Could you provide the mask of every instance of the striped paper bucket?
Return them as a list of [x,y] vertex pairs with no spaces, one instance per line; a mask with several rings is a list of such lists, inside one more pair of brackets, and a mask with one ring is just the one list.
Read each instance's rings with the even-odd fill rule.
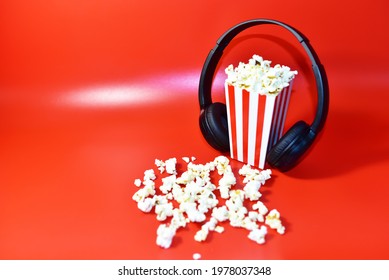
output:
[[269,150],[279,139],[282,135],[292,87],[292,81],[290,85],[282,90],[278,95],[267,95],[253,94],[242,88],[225,83],[225,88],[230,147],[230,155],[233,159],[264,169],[265,165],[266,154]]

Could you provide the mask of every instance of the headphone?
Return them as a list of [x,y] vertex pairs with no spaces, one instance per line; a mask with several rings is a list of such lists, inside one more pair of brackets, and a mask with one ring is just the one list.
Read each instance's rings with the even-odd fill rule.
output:
[[327,118],[329,103],[329,93],[327,77],[324,68],[321,64],[317,55],[309,43],[307,38],[300,32],[289,25],[275,20],[267,19],[253,19],[241,23],[234,26],[224,33],[218,40],[215,47],[211,50],[207,57],[202,70],[199,83],[199,101],[201,111],[199,121],[201,132],[206,140],[212,147],[221,152],[226,152],[230,149],[228,133],[227,112],[225,104],[218,102],[212,102],[211,91],[213,79],[216,69],[225,48],[236,35],[249,28],[258,25],[269,24],[281,26],[293,34],[303,47],[311,62],[316,84],[318,99],[316,113],[314,120],[310,125],[301,120],[294,124],[277,142],[269,151],[266,158],[267,163],[272,167],[284,172],[289,170],[298,164],[304,154],[309,148],[318,134],[322,129]]

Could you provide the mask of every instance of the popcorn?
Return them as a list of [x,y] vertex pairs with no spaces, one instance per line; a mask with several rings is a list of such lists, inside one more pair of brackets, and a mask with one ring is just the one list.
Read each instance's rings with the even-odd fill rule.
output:
[[[198,231],[196,233],[194,237],[195,240],[199,242],[205,241],[210,231],[215,231],[216,229],[217,220],[215,218],[211,218],[209,221],[202,225],[201,229]],[[222,228],[218,228],[218,231],[222,230],[220,229]]]
[[234,86],[238,86],[245,89],[251,93],[258,93],[262,95],[269,94],[277,94],[281,92],[283,88],[289,86],[289,82],[294,79],[298,72],[296,71],[292,71],[289,67],[282,65],[282,66],[278,64],[271,68],[271,61],[265,60],[260,55],[253,55],[247,64],[240,62],[238,66],[234,68],[231,64],[225,70],[227,77],[226,82]]
[[[186,227],[189,222],[201,223],[201,229],[195,233],[194,239],[199,242],[205,241],[211,231],[222,233],[226,229],[217,223],[229,222],[232,227],[239,227],[250,231],[248,238],[260,244],[264,243],[268,225],[282,235],[286,229],[281,224],[279,212],[275,209],[269,212],[264,203],[259,200],[262,196],[259,191],[262,185],[269,179],[271,174],[270,170],[257,170],[248,165],[244,165],[239,171],[239,175],[244,176],[243,183],[243,189],[233,188],[236,184],[237,180],[229,163],[229,159],[224,156],[218,156],[212,161],[205,164],[194,164],[195,157],[183,157],[182,160],[187,163],[187,170],[178,175],[176,158],[171,158],[165,161],[155,159],[155,165],[161,174],[166,173],[161,179],[162,184],[156,188],[156,175],[153,169],[146,170],[142,181],[138,179],[134,180],[134,185],[140,188],[133,194],[132,198],[137,204],[138,209],[146,213],[151,212],[153,208],[158,221],[167,221],[158,227],[156,244],[163,248],[169,248],[178,229]],[[216,186],[213,182],[212,174],[215,170],[221,177]],[[217,193],[225,200],[223,206],[217,197]],[[247,201],[252,201],[250,212],[247,207]]]
[[244,190],[245,194],[245,198],[247,198],[251,201],[257,200],[263,195],[259,192],[260,186],[261,188],[261,183],[258,181],[252,180],[254,181],[249,181],[245,186],[243,190]]
[[202,227],[206,228],[211,231],[214,231],[216,227],[218,221],[216,221],[218,220],[212,217],[209,221],[205,223]]
[[165,168],[167,173],[172,174],[176,174],[176,165],[177,161],[176,158],[171,158],[165,161]]
[[226,205],[230,211],[237,211],[245,206],[243,206],[244,196],[244,191],[240,190],[233,190],[231,191],[230,192],[230,199],[226,201]]
[[173,199],[180,203],[184,202],[184,193],[185,195],[183,188],[181,188],[181,186],[177,184],[174,184],[172,188],[171,193],[173,197]]
[[177,159],[175,158],[171,158],[165,161],[165,162],[159,159],[156,159],[155,162],[154,162],[161,174],[165,171],[170,174],[176,174],[176,167]]
[[184,201],[184,196],[185,194],[183,188],[181,188],[181,186],[177,184],[176,184],[174,185],[173,186],[171,192],[172,195],[174,200],[175,200],[179,203],[185,202]]
[[243,181],[245,183],[252,181],[257,181],[261,183],[262,185],[265,184],[265,181],[271,178],[271,170],[269,169],[264,170],[260,171],[255,169],[252,169],[250,165],[246,164],[248,165],[244,165],[240,170],[239,168],[239,174],[245,177]]
[[257,212],[253,211],[249,211],[248,214],[249,219],[256,222],[264,222],[265,220],[264,221],[264,216],[261,214]]
[[177,178],[176,181],[177,184],[186,184],[195,179],[195,175],[191,172],[189,171],[185,171],[187,172],[183,172],[180,177]]
[[265,243],[265,237],[267,233],[267,229],[266,226],[262,226],[258,229],[259,228],[251,230],[248,236],[249,239],[254,241],[258,243],[258,244],[262,244]]
[[229,215],[230,225],[234,227],[244,227],[244,223],[243,221],[247,212],[247,208],[243,205],[244,199],[244,191],[240,190],[234,190],[230,191],[230,199],[226,201],[226,205],[229,211]]
[[198,205],[198,210],[204,213],[208,212],[209,210],[210,209],[215,208],[219,201],[216,198],[215,194],[211,191],[207,190],[205,190],[200,196],[198,200],[197,199]]
[[252,207],[253,210],[258,210],[259,214],[264,215],[266,215],[268,213],[268,209],[264,204],[263,202],[259,201],[257,201]]
[[139,179],[135,179],[134,181],[134,185],[138,187],[140,187],[142,183],[143,182]]
[[142,211],[147,213],[150,212],[155,205],[155,199],[154,197],[152,198],[146,198],[142,200],[138,201],[138,208]]
[[171,246],[172,240],[176,233],[176,228],[173,226],[172,225],[168,226],[166,224],[162,224],[158,227],[157,231],[157,235],[156,244],[162,247],[163,248],[168,248]]
[[156,178],[156,176],[153,169],[148,169],[150,170],[146,170],[144,173],[144,181],[155,180]]
[[192,156],[191,158],[187,157],[182,157],[183,160],[187,163],[191,162],[192,160],[192,162],[196,160],[196,158]]
[[227,157],[223,156],[219,156],[215,158],[214,162],[216,165],[217,170],[219,175],[223,175],[226,171],[231,171],[231,167],[229,165],[229,159]]
[[228,199],[229,197],[229,193],[231,186],[235,185],[236,183],[236,179],[232,171],[223,172],[223,176],[219,181],[219,188],[220,194],[223,199]]
[[271,175],[272,173],[270,169],[266,169],[259,172],[258,176],[255,177],[255,180],[259,180],[262,184],[265,184],[265,181],[271,178]]
[[194,237],[194,238],[197,242],[201,242],[205,241],[208,235],[209,231],[209,230],[205,228],[201,228],[201,230],[197,231]]
[[280,218],[280,214],[276,209],[272,209],[266,217],[265,224],[269,225],[271,229],[276,229],[279,234],[284,234],[285,232],[285,228],[282,224]]
[[226,221],[227,220],[229,216],[229,212],[226,206],[224,205],[225,206],[217,207],[213,208],[212,212],[212,216],[220,222]]
[[154,195],[155,201],[156,199],[156,204],[167,204],[168,202],[168,195]]
[[152,181],[146,181],[144,187],[140,189],[134,194],[132,198],[137,202],[138,202],[145,199],[146,197],[150,196],[155,195],[156,191],[155,190],[155,183]]
[[165,164],[162,160],[156,159],[155,160],[155,164],[158,168],[158,170],[159,170],[161,174],[165,171]]
[[172,175],[167,177],[166,177],[162,179],[163,184],[164,185],[160,186],[160,190],[161,190],[163,194],[168,194],[171,190],[176,181],[176,175]]
[[201,254],[199,253],[194,253],[193,255],[193,259],[196,260],[202,259],[201,258]]
[[220,226],[216,226],[214,230],[216,232],[220,233],[224,232],[224,227]]
[[190,158],[188,157],[182,157],[183,160],[187,163],[189,163],[190,162]]
[[178,228],[183,227],[185,227],[188,221],[185,217],[183,213],[180,209],[176,208],[171,212],[173,213],[172,218],[170,224],[178,229]]
[[248,212],[246,207],[243,206],[234,211],[232,210],[229,211],[229,215],[230,225],[234,227],[244,227],[244,220],[247,213]]
[[195,164],[191,162],[190,162],[187,167],[188,167],[188,172],[190,172],[194,178],[200,179],[200,178],[204,180],[205,181],[210,181],[210,172],[214,170],[215,168],[215,164],[213,163],[207,163],[206,165],[200,164]]
[[205,214],[202,212],[198,211],[197,206],[198,205],[194,202],[184,202],[180,204],[180,208],[179,209],[187,214],[188,219],[192,222],[203,222],[206,218]]
[[156,204],[155,207],[155,212],[157,215],[156,219],[159,221],[163,221],[167,219],[165,218],[172,216],[173,214],[173,206],[171,202],[167,203],[161,204]]
[[250,219],[250,217],[246,216],[242,221],[242,227],[248,230],[253,230],[258,228],[259,227],[255,220]]

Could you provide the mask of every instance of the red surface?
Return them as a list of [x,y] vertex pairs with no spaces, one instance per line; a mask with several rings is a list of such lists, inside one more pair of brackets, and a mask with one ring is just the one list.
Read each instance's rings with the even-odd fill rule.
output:
[[[1,1],[0,9],[0,259],[191,259],[193,253],[197,252],[207,259],[389,259],[389,182],[388,177],[389,139],[388,135],[389,39],[384,33],[388,28],[387,14],[388,4],[385,0],[361,1],[247,1],[238,5],[232,1],[159,1],[147,2],[114,0],[110,1],[29,1]],[[197,88],[200,71],[206,56],[221,34],[235,24],[244,20],[259,17],[274,18],[288,23],[305,33],[315,48],[327,70],[331,93],[330,110],[325,130],[303,163],[285,175],[275,170],[264,195],[267,205],[280,210],[287,232],[283,236],[270,234],[265,245],[257,245],[246,238],[247,231],[228,227],[223,234],[215,235],[206,243],[197,243],[192,239],[197,227],[193,225],[179,232],[172,247],[167,251],[155,245],[157,222],[153,215],[142,214],[130,198],[134,192],[133,180],[142,176],[144,170],[153,167],[154,158],[166,159],[170,157],[196,156],[200,164],[209,161],[219,154],[204,142],[198,126]],[[310,121],[314,113],[315,96],[311,70],[300,46],[285,31],[275,27],[255,27],[238,37],[226,51],[215,85],[215,100],[222,99],[223,68],[228,64],[247,60],[254,52],[298,70],[286,126],[300,119]]]

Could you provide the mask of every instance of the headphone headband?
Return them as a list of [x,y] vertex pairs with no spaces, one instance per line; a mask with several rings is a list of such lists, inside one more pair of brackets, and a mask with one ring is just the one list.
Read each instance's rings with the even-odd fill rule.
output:
[[224,50],[234,37],[243,31],[251,27],[264,24],[271,24],[283,27],[292,33],[302,45],[306,52],[311,62],[316,82],[318,97],[318,102],[315,119],[311,125],[311,129],[315,134],[323,128],[328,112],[329,101],[328,82],[324,68],[321,64],[317,55],[310,44],[307,38],[300,32],[289,25],[278,21],[267,19],[255,19],[243,22],[234,26],[224,33],[218,40],[215,47],[211,50],[206,59],[200,76],[199,89],[199,100],[201,111],[211,104],[212,104],[211,92],[213,79],[217,66],[222,56]]

